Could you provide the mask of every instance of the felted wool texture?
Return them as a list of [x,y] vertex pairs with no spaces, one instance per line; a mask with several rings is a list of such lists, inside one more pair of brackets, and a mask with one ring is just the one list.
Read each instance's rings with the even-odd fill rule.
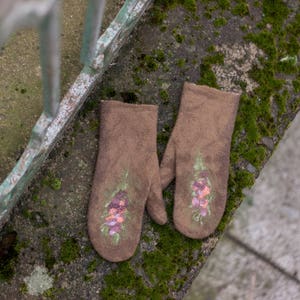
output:
[[116,101],[102,101],[100,108],[100,127],[99,148],[88,211],[88,230],[90,239],[97,252],[104,258],[113,262],[123,261],[129,259],[135,251],[140,239],[143,216],[146,200],[149,204],[148,209],[151,216],[158,224],[164,224],[167,220],[165,209],[162,197],[156,143],[157,121],[157,106],[151,105],[141,105],[129,104]]
[[178,117],[162,160],[160,168],[161,183],[163,189],[176,177],[175,200],[174,204],[173,219],[176,229],[190,238],[199,239],[206,237],[214,232],[222,217],[226,204],[229,169],[229,158],[231,141],[240,95],[222,91],[205,86],[201,86],[190,83],[185,83],[183,89]]

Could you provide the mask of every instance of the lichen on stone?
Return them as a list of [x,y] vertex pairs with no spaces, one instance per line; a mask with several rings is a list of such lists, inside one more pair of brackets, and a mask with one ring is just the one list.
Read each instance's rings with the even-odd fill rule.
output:
[[[212,69],[216,75],[218,86],[222,89],[228,91],[243,92],[243,90],[248,93],[252,92],[259,84],[250,77],[249,72],[253,66],[259,64],[259,58],[263,56],[263,51],[258,48],[254,43],[250,43],[240,44],[237,43],[233,44],[228,44],[216,45],[215,50],[224,54],[224,64],[213,64]],[[241,82],[245,83],[244,90],[241,86]]]
[[30,275],[24,278],[24,281],[27,287],[28,294],[32,295],[33,296],[38,296],[42,294],[47,290],[53,287],[53,284],[54,280],[51,276],[50,277],[46,268],[42,266],[36,265],[34,269]]

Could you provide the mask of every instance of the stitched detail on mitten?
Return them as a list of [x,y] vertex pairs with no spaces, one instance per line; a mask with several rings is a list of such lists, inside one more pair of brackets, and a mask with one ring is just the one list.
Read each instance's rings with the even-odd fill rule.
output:
[[204,219],[211,214],[210,206],[215,197],[214,196],[212,184],[210,180],[210,175],[208,170],[205,165],[204,161],[200,153],[195,157],[195,162],[193,168],[193,178],[190,185],[191,195],[191,203],[190,207],[193,211],[192,216],[193,220],[202,224]]
[[116,187],[113,192],[111,192],[106,203],[104,212],[101,217],[102,222],[103,222],[100,229],[102,234],[106,236],[111,239],[114,244],[118,244],[121,238],[124,234],[126,230],[126,222],[130,217],[128,210],[128,206],[130,202],[130,200],[127,189],[128,189],[128,172],[126,172],[121,181]]

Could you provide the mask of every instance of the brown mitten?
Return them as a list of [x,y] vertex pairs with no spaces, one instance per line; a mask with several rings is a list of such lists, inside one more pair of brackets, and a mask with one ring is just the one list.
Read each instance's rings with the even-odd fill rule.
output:
[[184,85],[178,117],[161,163],[160,173],[163,190],[172,180],[176,175],[176,182],[175,199],[173,216],[175,227],[186,236],[197,239],[206,237],[214,231],[219,223],[225,208],[227,193],[227,185],[229,169],[229,159],[231,140],[239,99],[239,95],[189,83],[185,83]]
[[159,171],[159,166],[156,149],[157,111],[157,107],[153,105],[140,105],[128,104],[116,101],[102,101],[101,106],[101,115],[99,149],[88,212],[88,228],[90,240],[98,253],[107,260],[115,262],[126,260],[132,256],[139,242],[145,205],[147,198],[149,204],[148,209],[151,216],[157,223],[164,224],[167,220],[161,190]]

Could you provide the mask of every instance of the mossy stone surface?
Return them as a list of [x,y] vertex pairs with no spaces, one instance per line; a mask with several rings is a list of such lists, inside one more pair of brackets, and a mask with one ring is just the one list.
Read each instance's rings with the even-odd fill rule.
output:
[[[55,280],[51,296],[55,299],[95,298],[106,299],[180,299],[196,276],[232,218],[235,211],[243,199],[243,189],[252,185],[259,172],[273,151],[264,144],[267,137],[276,145],[299,108],[300,98],[298,87],[299,75],[299,65],[296,73],[279,72],[280,59],[288,55],[295,55],[296,48],[293,37],[299,38],[299,7],[278,0],[261,2],[248,1],[249,15],[233,15],[232,7],[245,1],[236,1],[233,6],[230,1],[197,1],[195,10],[191,11],[175,1],[157,1],[154,7],[148,11],[143,21],[135,31],[130,41],[121,51],[120,57],[103,78],[103,83],[93,92],[81,113],[62,142],[52,153],[47,165],[45,175],[51,173],[61,180],[60,190],[42,184],[43,176],[38,177],[30,189],[30,194],[22,200],[16,209],[9,226],[18,233],[18,239],[30,241],[28,246],[19,251],[23,258],[14,267],[16,273],[10,281],[0,285],[0,293],[20,296],[20,289],[26,294],[22,281],[32,267],[31,262],[42,265],[47,263],[47,255],[56,259],[50,271]],[[128,261],[117,264],[103,261],[92,248],[87,235],[86,214],[98,148],[99,102],[101,98],[122,100],[126,98],[135,103],[159,104],[158,135],[158,151],[161,158],[176,120],[182,88],[184,81],[198,82],[227,90],[234,89],[242,94],[232,141],[228,198],[225,213],[216,231],[209,238],[199,241],[186,238],[174,229],[172,219],[174,182],[163,193],[166,202],[169,221],[165,226],[155,225],[145,213],[143,223],[143,229],[140,243],[133,258]],[[228,82],[222,81],[224,70],[228,65],[227,48],[231,54],[231,60],[236,66],[236,70],[243,72],[243,65],[251,64],[246,82],[227,74]],[[45,228],[35,228],[23,214],[24,211],[42,211],[49,225]],[[70,239],[76,239],[76,255],[71,255],[72,259],[62,260],[61,249],[72,249]],[[219,29],[219,36],[215,36],[214,20],[222,15],[228,22]],[[251,49],[260,49],[264,52],[251,62],[248,55]],[[159,10],[163,15],[159,24],[153,26],[153,17]],[[270,5],[272,1],[284,16],[280,21]],[[185,37],[181,44],[174,39],[174,32],[179,33]],[[162,90],[168,92],[168,102],[164,103],[160,95]],[[185,67],[178,67],[178,59],[185,59]],[[48,236],[47,248],[40,242]],[[244,31],[239,30],[241,25],[247,25]],[[298,26],[298,30],[290,28],[291,24]],[[245,56],[237,56],[245,50]],[[43,206],[40,199],[46,200]],[[162,24],[166,30],[161,30]]]

